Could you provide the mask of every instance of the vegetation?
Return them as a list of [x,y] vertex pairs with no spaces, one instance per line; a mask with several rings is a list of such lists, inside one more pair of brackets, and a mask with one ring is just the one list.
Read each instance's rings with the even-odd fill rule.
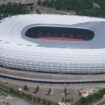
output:
[[[12,95],[12,96],[16,96],[27,100],[33,103],[33,104],[38,103],[42,105],[57,105],[57,103],[52,102],[42,98],[35,96],[32,95],[18,90],[6,85],[0,83],[0,91],[2,91]],[[100,99],[104,96],[105,92],[105,88],[103,89],[102,89],[95,93],[90,95],[89,96],[85,98],[81,98],[81,100],[80,100],[73,105],[89,105],[94,102]],[[63,99],[62,97],[62,102],[73,102],[73,99],[71,98],[72,99],[68,98],[64,97]]]
[[105,11],[104,13],[105,9],[105,0],[46,0],[42,1],[44,0],[39,0],[38,3],[38,5],[43,6],[54,8],[57,10],[71,11],[71,12],[73,11],[78,15],[95,16],[100,17],[105,17]]
[[28,91],[29,89],[27,85],[24,85],[23,90]]
[[65,86],[64,91],[64,96],[67,96],[67,88]]
[[80,100],[76,103],[73,105],[89,105],[94,102],[100,99],[104,96],[105,92],[105,88],[103,89],[102,89],[95,93],[86,97],[87,98],[81,98],[81,100]]
[[50,89],[49,87],[47,95],[50,95],[52,90],[51,91],[51,87]]
[[57,103],[52,102],[42,98],[34,96],[30,94],[17,90],[11,87],[0,83],[0,91],[2,91],[12,95],[13,96],[19,97],[27,100],[33,103],[34,104],[38,103],[42,105],[57,105]]
[[41,14],[40,10],[37,8],[36,11],[37,14]]
[[37,94],[40,88],[38,84],[34,91],[34,94]]
[[27,6],[21,4],[13,3],[9,3],[7,4],[0,5],[0,19],[10,16],[15,15],[22,14],[26,14],[30,12],[31,10],[32,9]]

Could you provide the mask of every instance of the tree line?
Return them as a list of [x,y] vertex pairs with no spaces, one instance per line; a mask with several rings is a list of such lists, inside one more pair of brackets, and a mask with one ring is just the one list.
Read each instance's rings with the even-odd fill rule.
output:
[[0,19],[10,16],[15,15],[22,14],[26,14],[30,12],[31,10],[29,9],[32,9],[27,6],[22,4],[12,3],[7,3],[9,4],[4,4],[0,5]]
[[73,11],[78,15],[92,16],[101,17],[105,17],[105,11],[104,13],[105,9],[105,0],[38,0],[38,5],[43,6],[54,8],[57,10],[72,11]]

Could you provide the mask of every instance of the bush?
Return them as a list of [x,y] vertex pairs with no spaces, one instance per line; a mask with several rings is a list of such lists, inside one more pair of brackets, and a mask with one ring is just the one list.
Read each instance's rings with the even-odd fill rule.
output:
[[96,101],[102,98],[105,93],[105,89],[102,89],[98,91],[98,92],[88,96],[85,98],[80,98],[82,99],[73,105],[89,105],[95,101]]

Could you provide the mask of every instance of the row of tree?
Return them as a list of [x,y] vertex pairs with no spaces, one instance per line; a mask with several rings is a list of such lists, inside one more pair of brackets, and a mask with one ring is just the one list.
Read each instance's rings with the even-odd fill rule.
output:
[[[40,88],[38,84],[37,86],[33,92],[35,94],[37,94]],[[29,87],[26,85],[24,85],[23,90],[28,91],[29,91]]]
[[105,11],[104,13],[105,9],[105,0],[39,0],[38,3],[38,5],[49,7],[54,8],[58,10],[70,11],[74,11],[77,15],[81,15],[94,16],[101,17],[105,17]]
[[29,9],[32,9],[28,7],[28,6],[20,4],[14,3],[10,3],[6,4],[0,5],[0,19],[10,16],[15,15],[22,14],[26,14],[30,12],[31,10]]
[[[11,87],[0,83],[0,91],[5,92],[12,95],[13,96],[19,97],[26,100],[31,102],[32,104],[33,102],[33,105],[39,104],[40,105],[40,104],[43,105],[57,105],[57,103],[52,102],[42,98],[35,96],[32,95],[24,92],[22,91],[20,91]],[[27,90],[28,89],[27,85],[24,85],[24,90]],[[37,92],[39,90],[39,86],[37,86],[36,88]]]

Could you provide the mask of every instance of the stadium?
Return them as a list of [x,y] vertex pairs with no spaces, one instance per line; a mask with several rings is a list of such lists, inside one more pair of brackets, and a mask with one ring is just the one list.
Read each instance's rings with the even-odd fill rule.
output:
[[41,14],[43,15],[22,15],[9,17],[4,19],[0,21],[0,66],[6,68],[13,69],[21,71],[27,71],[40,72],[51,73],[78,74],[90,74],[105,73],[105,34],[104,36],[105,28],[105,19],[101,18],[96,18],[90,17],[80,16],[52,15],[47,15]]

